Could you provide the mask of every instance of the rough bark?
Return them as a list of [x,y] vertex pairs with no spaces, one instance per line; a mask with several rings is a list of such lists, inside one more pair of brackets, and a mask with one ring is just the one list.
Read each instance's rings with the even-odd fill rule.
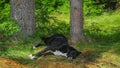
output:
[[83,0],[70,0],[70,16],[71,30],[72,42],[75,43],[79,41],[79,40],[82,41],[84,37],[83,32]]
[[11,14],[12,18],[18,21],[20,25],[21,32],[23,37],[25,37],[29,35],[32,35],[34,32],[35,25],[35,21],[34,6],[34,0],[11,0]]

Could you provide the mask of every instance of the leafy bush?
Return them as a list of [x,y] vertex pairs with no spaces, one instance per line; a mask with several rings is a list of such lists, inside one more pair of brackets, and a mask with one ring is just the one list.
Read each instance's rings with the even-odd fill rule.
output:
[[55,22],[43,23],[38,23],[38,26],[36,31],[37,33],[35,34],[42,36],[48,36],[54,34],[59,33],[67,35],[69,34],[70,30],[69,24],[68,24],[64,21],[53,21]]
[[104,8],[104,4],[97,5],[95,1],[93,0],[84,0],[84,14],[87,15],[92,15],[101,14],[103,12]]
[[3,23],[1,22],[6,21],[10,19],[10,4],[6,3],[5,3],[3,7],[0,7],[0,11],[1,9],[0,14],[0,23]]
[[1,1],[0,2],[0,7],[1,5],[0,10],[1,10],[0,13],[0,39],[3,40],[9,37],[14,34],[14,33],[19,31],[19,28],[17,23],[15,22],[17,21],[13,21],[10,16],[10,5],[8,0],[3,0]]
[[49,14],[54,13],[60,10],[56,10],[61,6],[65,4],[63,3],[67,1],[63,0],[36,0],[36,5],[35,3],[36,10],[35,11],[36,17],[36,21],[38,21],[42,23],[47,22],[51,21],[50,20],[50,19],[54,19],[53,16],[52,16]]
[[14,33],[19,31],[19,29],[18,24],[13,21],[6,21],[0,24],[0,38],[6,38],[14,34]]
[[56,14],[66,13],[66,9],[70,9],[65,7],[67,6],[68,8],[69,3],[68,2],[70,1],[66,0],[49,0],[51,1],[47,0],[42,1],[44,0],[36,0],[36,6],[35,4],[36,8],[35,12],[36,16],[37,27],[36,30],[37,28],[36,33],[37,35],[34,36],[38,36],[42,35],[46,36],[51,35],[57,33],[59,33],[68,34],[69,30],[69,24],[66,23],[66,21],[58,20],[55,15],[55,14],[58,15]]

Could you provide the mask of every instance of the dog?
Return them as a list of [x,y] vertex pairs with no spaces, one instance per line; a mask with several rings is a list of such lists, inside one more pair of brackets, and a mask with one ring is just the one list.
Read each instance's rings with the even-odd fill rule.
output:
[[46,37],[42,37],[42,39],[44,42],[44,44],[40,44],[40,43],[36,45],[33,46],[33,49],[37,49],[36,48],[43,45],[47,47],[43,50],[35,54],[30,54],[29,57],[31,59],[35,59],[37,57],[41,56],[46,52],[50,50],[52,54],[57,55],[61,55],[67,57],[68,60],[70,60],[74,59],[80,54],[82,53],[78,51],[74,48],[69,45],[68,42],[67,38],[63,35],[61,34],[56,34],[50,37],[44,38]]

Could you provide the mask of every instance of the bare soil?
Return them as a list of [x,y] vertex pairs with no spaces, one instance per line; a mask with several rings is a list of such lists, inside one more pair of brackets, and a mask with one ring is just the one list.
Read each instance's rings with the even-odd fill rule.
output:
[[28,66],[24,65],[21,64],[16,61],[6,58],[0,58],[0,68],[30,68]]

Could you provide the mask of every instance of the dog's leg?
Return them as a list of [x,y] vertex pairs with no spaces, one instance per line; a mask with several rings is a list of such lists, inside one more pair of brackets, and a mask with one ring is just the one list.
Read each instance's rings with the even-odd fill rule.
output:
[[34,59],[42,55],[44,55],[42,54],[49,50],[48,46],[47,48],[46,48],[43,50],[35,54],[30,54],[29,57],[30,59]]
[[45,49],[33,55],[38,56],[40,56],[44,53],[50,49],[47,47]]
[[43,56],[51,55],[55,55],[51,52],[46,52],[48,53],[44,53]]
[[44,44],[39,43],[35,45],[34,44],[33,49],[37,49],[39,46],[44,46],[46,44]]
[[74,59],[71,57],[66,58],[69,60],[70,60]]

